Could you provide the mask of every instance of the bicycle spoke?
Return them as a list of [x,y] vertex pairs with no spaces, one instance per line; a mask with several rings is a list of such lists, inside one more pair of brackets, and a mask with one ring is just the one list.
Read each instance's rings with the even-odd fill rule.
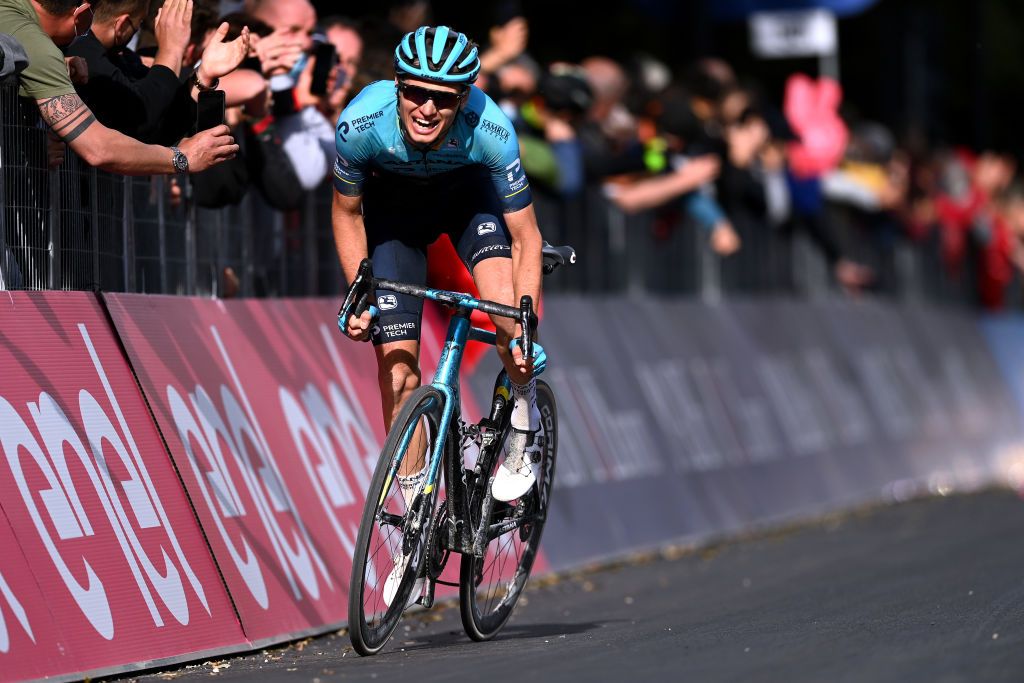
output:
[[353,644],[360,654],[373,654],[384,646],[397,626],[416,585],[415,576],[424,557],[422,553],[438,496],[436,486],[432,493],[424,494],[425,480],[403,493],[400,477],[414,474],[421,469],[438,437],[438,428],[443,406],[443,396],[433,387],[420,387],[403,407],[384,445],[367,497],[356,545],[349,599],[349,629]]
[[544,450],[536,489],[527,494],[513,506],[497,502],[488,521],[488,547],[483,559],[464,555],[460,585],[463,602],[461,613],[466,632],[475,640],[486,640],[498,633],[509,617],[524,587],[537,554],[546,515],[545,505],[549,495],[557,445],[557,420],[553,394],[546,384],[538,382],[538,405],[544,418],[542,422]]

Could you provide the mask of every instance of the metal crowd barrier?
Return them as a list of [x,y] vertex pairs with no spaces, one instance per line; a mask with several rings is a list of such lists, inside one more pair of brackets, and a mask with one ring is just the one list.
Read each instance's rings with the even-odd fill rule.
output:
[[[271,209],[252,189],[239,205],[217,210],[196,207],[188,182],[166,177],[130,178],[97,171],[68,151],[59,169],[48,169],[46,151],[47,134],[33,102],[20,100],[14,86],[0,86],[0,289],[101,290],[209,296],[336,296],[344,287],[336,258],[330,224],[331,191],[328,184],[309,194],[301,210],[284,213]],[[558,198],[536,188],[535,205],[546,240],[575,245],[581,261],[544,284],[549,291],[618,292],[685,295],[712,302],[726,296],[784,292],[807,297],[827,296],[835,288],[821,252],[801,233],[790,235],[762,227],[737,225],[745,248],[725,260],[711,252],[706,235],[670,208],[626,216],[606,200],[599,187],[591,187],[574,199]],[[878,292],[903,298],[971,304],[976,300],[975,275],[967,264],[965,272],[951,277],[942,266],[937,238],[915,245],[837,217],[833,225],[851,254],[879,273]],[[179,199],[172,201],[171,182],[184,182]]]

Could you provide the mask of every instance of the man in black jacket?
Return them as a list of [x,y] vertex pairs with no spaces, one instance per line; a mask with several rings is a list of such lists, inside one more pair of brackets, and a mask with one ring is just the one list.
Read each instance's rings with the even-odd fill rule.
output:
[[183,57],[191,37],[192,3],[185,0],[167,0],[157,15],[154,28],[159,47],[152,67],[148,69],[127,45],[146,17],[149,0],[105,0],[96,7],[91,34],[78,39],[66,50],[66,54],[83,57],[88,64],[89,82],[76,88],[101,123],[143,141],[172,142],[188,134],[194,122],[193,102],[200,90],[216,88],[219,78],[233,71],[248,53],[249,33],[247,29],[234,41],[223,42],[228,28],[224,24],[207,46],[201,64],[184,83],[180,80]]

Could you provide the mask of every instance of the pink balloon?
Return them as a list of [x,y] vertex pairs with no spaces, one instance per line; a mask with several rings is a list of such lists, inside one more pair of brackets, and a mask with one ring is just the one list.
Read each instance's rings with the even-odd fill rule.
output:
[[821,77],[817,81],[804,74],[794,74],[788,80],[785,87],[784,112],[790,125],[801,139],[788,145],[790,166],[795,175],[804,178],[819,176],[836,167],[842,159],[850,133],[838,113],[842,98],[842,91],[839,83],[829,77]]

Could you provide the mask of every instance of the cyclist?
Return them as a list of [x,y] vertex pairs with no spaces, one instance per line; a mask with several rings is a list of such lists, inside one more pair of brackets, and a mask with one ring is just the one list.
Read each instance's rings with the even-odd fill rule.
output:
[[[422,27],[405,35],[395,49],[395,80],[371,83],[343,111],[336,126],[337,157],[334,168],[333,229],[341,266],[347,280],[352,283],[362,259],[371,256],[375,277],[426,284],[426,247],[447,232],[483,298],[514,306],[524,294],[538,302],[541,288],[542,244],[527,179],[520,165],[518,139],[507,116],[483,91],[472,85],[481,69],[477,46],[464,35],[444,26]],[[385,426],[388,431],[404,400],[419,386],[421,379],[418,362],[422,299],[378,289],[372,309],[343,321],[345,334],[356,340],[371,339],[375,348]],[[540,446],[535,441],[540,419],[536,406],[534,376],[544,370],[544,350],[535,343],[532,358],[524,358],[517,341],[521,331],[510,319],[493,317],[498,337],[497,350],[513,386],[512,434],[508,455],[496,473],[492,493],[497,500],[514,500],[527,492],[536,480]],[[397,475],[407,504],[425,473],[425,452],[414,458],[405,458]],[[384,587],[384,600],[390,603],[405,569],[399,558]]]

